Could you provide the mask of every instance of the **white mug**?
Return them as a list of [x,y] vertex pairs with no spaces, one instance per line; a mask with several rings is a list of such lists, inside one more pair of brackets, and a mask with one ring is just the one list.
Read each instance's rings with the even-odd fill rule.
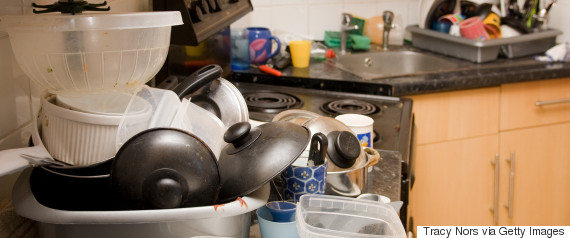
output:
[[335,118],[343,123],[352,130],[357,137],[360,143],[364,147],[368,147],[373,148],[373,126],[374,120],[367,116],[359,114],[344,114],[336,117]]

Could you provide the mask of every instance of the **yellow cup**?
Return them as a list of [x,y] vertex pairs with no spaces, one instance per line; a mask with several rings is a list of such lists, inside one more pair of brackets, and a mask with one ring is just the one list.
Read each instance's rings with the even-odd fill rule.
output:
[[303,40],[296,40],[298,41],[293,41],[289,42],[289,44],[293,66],[299,68],[304,68],[308,67],[310,59],[310,55],[311,41]]
[[[483,21],[485,24],[495,29],[495,32],[487,30],[488,34],[490,35],[491,39],[497,39],[502,37],[501,30],[501,21],[499,15],[493,12],[491,12]],[[495,34],[496,31],[496,36]]]

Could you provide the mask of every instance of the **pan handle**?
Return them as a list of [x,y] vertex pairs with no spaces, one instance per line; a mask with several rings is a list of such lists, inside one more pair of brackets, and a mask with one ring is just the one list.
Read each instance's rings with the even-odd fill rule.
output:
[[218,65],[212,64],[203,67],[185,78],[173,90],[179,97],[181,99],[190,94],[195,92],[202,87],[216,79],[220,78],[222,73],[222,68]]
[[328,144],[328,138],[322,133],[319,132],[314,134],[311,140],[308,162],[307,166],[316,166],[324,164],[326,156]]
[[366,154],[367,158],[368,156],[369,158],[367,167],[370,167],[376,165],[380,160],[381,159],[380,154],[378,151],[372,148],[368,147],[364,147],[363,149]]

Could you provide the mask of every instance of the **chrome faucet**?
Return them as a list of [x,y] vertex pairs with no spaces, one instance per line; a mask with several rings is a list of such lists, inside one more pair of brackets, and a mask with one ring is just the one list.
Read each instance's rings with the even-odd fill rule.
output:
[[346,13],[342,13],[342,20],[340,34],[341,34],[340,39],[341,37],[340,48],[340,54],[343,55],[346,53],[346,48],[348,31],[354,30],[358,30],[358,25],[351,25],[351,21],[352,17],[350,14]]
[[394,13],[391,11],[384,11],[383,14],[383,19],[384,23],[383,28],[383,37],[382,46],[384,50],[388,50],[389,38],[389,31],[395,27],[392,23],[394,17]]

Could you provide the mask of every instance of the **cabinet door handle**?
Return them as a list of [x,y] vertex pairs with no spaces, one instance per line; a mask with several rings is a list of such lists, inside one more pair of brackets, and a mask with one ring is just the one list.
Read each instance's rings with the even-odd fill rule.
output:
[[494,167],[494,193],[493,208],[491,208],[491,210],[494,214],[494,224],[498,224],[499,213],[498,209],[499,205],[499,175],[500,171],[499,169],[500,167],[499,154],[495,154],[495,160],[490,162]]
[[536,100],[535,105],[541,107],[539,106],[555,104],[570,103],[570,98],[566,98],[566,99],[553,100],[545,101],[537,101]]
[[515,167],[515,153],[511,151],[510,158],[506,161],[510,163],[509,187],[509,191],[508,204],[504,206],[508,209],[508,214],[509,218],[512,218],[513,214],[514,191]]

